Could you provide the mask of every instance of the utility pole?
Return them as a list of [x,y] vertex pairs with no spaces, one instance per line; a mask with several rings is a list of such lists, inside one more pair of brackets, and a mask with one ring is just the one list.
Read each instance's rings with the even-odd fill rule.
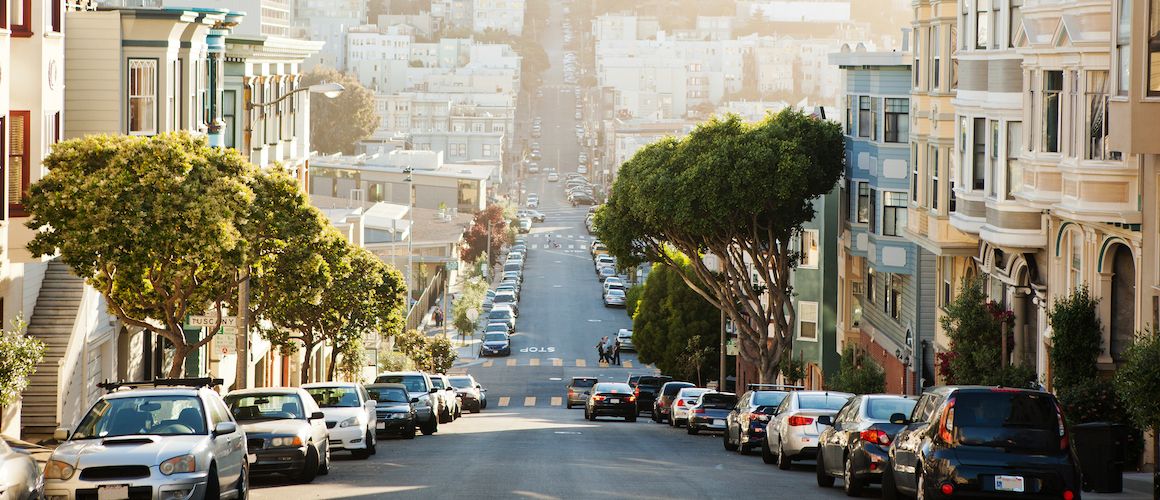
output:
[[719,364],[719,371],[718,390],[723,392],[727,390],[726,385],[727,343],[726,320],[726,315],[723,307],[720,311],[720,341]]
[[239,284],[238,291],[238,305],[236,313],[236,344],[237,358],[234,390],[248,388],[248,337],[249,275],[248,271],[243,271],[244,275]]

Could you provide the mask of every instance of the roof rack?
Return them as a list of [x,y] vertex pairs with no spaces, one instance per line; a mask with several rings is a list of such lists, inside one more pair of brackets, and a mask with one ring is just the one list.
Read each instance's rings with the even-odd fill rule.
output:
[[754,390],[805,390],[804,386],[774,384],[773,384],[750,383],[746,385],[747,389]]
[[202,377],[197,378],[187,378],[157,379],[149,381],[119,381],[115,382],[106,380],[105,382],[99,383],[96,386],[109,392],[113,392],[122,389],[129,389],[143,387],[205,387],[212,388],[224,384],[224,380],[220,378]]

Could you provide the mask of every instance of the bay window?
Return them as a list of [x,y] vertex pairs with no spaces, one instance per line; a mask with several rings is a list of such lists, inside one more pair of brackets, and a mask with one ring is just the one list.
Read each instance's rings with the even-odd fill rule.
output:
[[1132,0],[1118,0],[1118,21],[1116,27],[1116,47],[1117,95],[1124,96],[1128,94],[1130,80],[1131,56],[1130,48],[1131,44],[1131,24]]
[[988,48],[988,41],[990,38],[990,10],[991,0],[976,0],[976,32],[975,49],[984,49]]
[[883,192],[883,211],[882,234],[888,236],[901,236],[901,228],[906,227],[907,219],[906,198],[905,193],[899,192]]
[[1043,115],[1043,138],[1042,151],[1056,153],[1060,151],[1061,106],[1060,100],[1063,86],[1063,71],[1045,71],[1043,75],[1042,109]]
[[859,223],[865,223],[869,222],[870,216],[870,188],[868,182],[858,182],[857,221]]
[[800,249],[799,247],[800,256],[799,267],[804,268],[817,268],[819,264],[819,231],[815,229],[806,229],[801,231],[800,240]]
[[846,115],[845,132],[847,136],[853,136],[853,127],[855,116],[855,97],[850,95],[846,96]]
[[986,120],[983,118],[975,118],[973,122],[972,165],[972,182],[971,189],[980,191],[985,189],[986,148]]
[[930,171],[931,180],[930,193],[928,197],[930,201],[930,209],[937,212],[939,210],[940,192],[940,166],[939,149],[935,146],[930,146],[928,154],[928,167]]
[[868,231],[871,233],[877,233],[878,226],[877,219],[877,191],[873,189],[869,190],[868,212],[869,218]]
[[890,143],[904,143],[909,141],[909,99],[905,98],[885,98],[885,108],[884,141]]
[[[936,25],[931,27],[930,44],[928,50],[931,55],[932,62],[931,64],[930,89],[935,92],[940,88],[941,54],[942,45],[940,42],[940,27]],[[917,73],[917,66],[915,69]]]
[[1022,149],[1022,122],[1008,122],[1006,143],[1007,149],[1006,155],[1007,159],[1006,172],[1006,199],[1010,200],[1014,199],[1014,194],[1021,190],[1022,182],[1022,166],[1019,159],[1019,155]]
[[859,116],[858,133],[859,137],[870,137],[872,126],[871,98],[867,96],[861,96],[859,99]]
[[128,65],[128,84],[127,88],[128,130],[129,135],[155,135],[157,131],[157,67],[158,61],[154,59],[130,59]]
[[1012,48],[1016,48],[1016,43],[1015,43],[1018,30],[1022,22],[1022,17],[1021,8],[1024,0],[1010,0],[1008,20],[1009,20],[1008,26],[1009,34],[1007,47]]
[[918,185],[919,174],[918,143],[912,143],[910,160],[911,164],[911,180],[910,185],[911,201],[917,203],[918,199],[919,183]]
[[996,120],[990,120],[991,143],[990,156],[990,169],[991,173],[988,191],[988,195],[993,197],[997,195],[998,191],[998,181],[999,177],[998,173],[1001,166],[999,160],[999,122]]
[[1106,141],[1109,134],[1107,121],[1108,117],[1108,101],[1109,97],[1107,89],[1108,71],[1088,71],[1087,91],[1088,119],[1086,148],[1087,159],[1098,160],[1110,159]]

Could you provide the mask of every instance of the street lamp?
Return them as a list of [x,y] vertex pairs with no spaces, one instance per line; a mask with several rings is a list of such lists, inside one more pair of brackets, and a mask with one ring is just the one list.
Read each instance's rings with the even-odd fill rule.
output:
[[413,284],[412,275],[414,274],[413,259],[414,216],[413,210],[414,206],[413,185],[413,167],[405,167],[402,171],[406,176],[403,181],[407,183],[408,189],[408,215],[409,219],[408,234],[408,266],[407,275],[408,297],[413,293]]
[[321,83],[293,90],[273,100],[263,103],[249,103],[249,109],[260,107],[264,107],[279,103],[293,95],[302,92],[308,92],[322,95],[331,99],[336,98],[342,94],[346,89],[340,84],[336,83]]

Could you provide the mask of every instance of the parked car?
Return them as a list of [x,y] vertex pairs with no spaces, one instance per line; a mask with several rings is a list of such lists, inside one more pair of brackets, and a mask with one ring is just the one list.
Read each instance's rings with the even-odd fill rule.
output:
[[610,266],[602,266],[597,270],[598,277],[601,282],[610,277],[615,277],[617,272],[614,267]]
[[370,384],[366,386],[367,391],[376,402],[376,421],[375,428],[378,436],[395,436],[412,439],[416,436],[418,425],[415,406],[419,401],[419,397],[411,396],[404,384]]
[[651,417],[654,422],[661,423],[668,421],[670,417],[670,408],[673,403],[677,393],[682,389],[689,387],[695,387],[695,384],[682,381],[670,381],[662,385],[655,398]]
[[438,431],[438,420],[437,415],[441,409],[439,405],[442,400],[437,397],[432,397],[432,392],[439,392],[433,386],[428,375],[422,372],[414,371],[404,371],[402,372],[389,372],[378,375],[375,380],[375,384],[401,384],[405,386],[409,395],[419,400],[414,403],[419,429],[425,435],[430,435]]
[[594,198],[590,195],[584,194],[578,194],[570,198],[570,201],[573,207],[581,205],[592,205],[596,203]]
[[615,258],[610,255],[604,254],[597,254],[594,258],[594,269],[597,273],[601,267],[610,266],[615,266],[616,262]]
[[0,499],[9,500],[38,500],[44,497],[44,479],[36,460],[28,450],[35,450],[39,453],[50,453],[47,448],[15,440],[3,435],[0,439]]
[[[518,302],[520,295],[520,286],[518,281],[514,279],[504,279],[500,284],[496,286],[495,291],[497,294],[503,292],[511,292],[515,294]],[[492,306],[494,307],[494,297]]]
[[599,416],[613,416],[624,417],[627,422],[635,422],[637,418],[637,399],[629,385],[624,383],[608,382],[602,382],[593,386],[585,407],[585,417],[593,422]]
[[801,388],[767,384],[750,384],[748,391],[744,393],[726,419],[727,429],[723,437],[724,446],[726,450],[735,451],[746,454],[754,448],[759,448],[764,436],[766,426],[776,409],[788,394],[789,390]]
[[688,434],[695,435],[703,431],[718,432],[725,432],[725,419],[737,401],[737,396],[733,393],[709,391],[701,394],[689,408],[686,426]]
[[710,389],[694,387],[686,387],[679,390],[672,400],[669,418],[669,425],[672,427],[687,427],[692,408],[696,403],[698,398],[703,394],[711,391]]
[[635,352],[635,348],[632,339],[632,329],[620,329],[617,334],[617,340],[621,342],[620,351],[628,351]]
[[497,293],[493,300],[493,308],[497,306],[505,306],[510,307],[518,319],[519,313],[518,299],[516,296],[514,291],[502,291]]
[[[518,233],[525,234],[529,233],[532,228],[532,220],[529,218],[520,218],[518,224]],[[529,201],[529,205],[531,204]]]
[[1081,475],[1058,401],[1049,393],[1031,390],[1004,388],[945,386],[929,390],[921,396],[909,418],[894,414],[890,420],[905,426],[893,439],[889,450],[890,464],[882,478],[883,498],[892,500],[901,494],[933,499],[936,495],[968,498],[985,495],[989,498],[1053,499],[1066,498],[1079,499],[1081,495]]
[[498,325],[503,327],[505,331],[499,332],[493,330],[486,330],[483,337],[480,350],[480,356],[511,356],[511,346],[510,337],[507,331],[507,325],[500,323],[488,324],[489,329],[494,325]]
[[507,325],[510,333],[515,331],[515,318],[514,311],[509,307],[502,304],[496,304],[488,314],[487,321],[490,323],[503,323]]
[[357,458],[364,459],[376,453],[375,414],[376,403],[371,399],[362,384],[347,382],[321,382],[308,384],[302,386],[313,398],[325,416],[331,450],[348,450]]
[[550,182],[558,182],[559,180],[559,175],[555,172],[549,172],[547,176],[547,181]]
[[460,417],[462,413],[462,407],[456,393],[455,389],[450,383],[446,376],[442,374],[429,374],[433,388],[439,389],[437,393],[444,400],[443,412],[439,414],[440,423],[449,423]]
[[818,417],[820,423],[830,425],[820,435],[816,469],[818,485],[824,487],[833,487],[835,477],[842,477],[844,492],[849,496],[859,496],[867,483],[880,483],[882,474],[889,462],[889,446],[893,437],[904,425],[890,422],[890,418],[896,414],[910,415],[916,403],[916,399],[895,395],[875,394],[853,397],[834,417],[824,416]]
[[637,397],[638,413],[645,411],[651,411],[656,398],[656,394],[662,385],[673,380],[671,377],[660,375],[655,376],[651,375],[640,376],[632,386],[634,389],[634,395]]
[[585,406],[590,395],[592,387],[598,383],[598,379],[594,377],[573,377],[567,386],[567,396],[566,405],[569,410],[576,405]]
[[477,413],[481,412],[487,406],[486,391],[471,375],[459,375],[448,377],[453,387],[455,387],[462,404],[467,411]]
[[821,391],[793,391],[781,402],[767,427],[765,438],[762,442],[762,457],[764,462],[770,464],[776,463],[780,469],[788,470],[793,460],[812,459],[816,457],[819,435],[828,426],[817,421],[820,416],[833,416],[854,395],[848,393]]
[[[523,283],[523,276],[521,272],[517,271],[505,271],[502,276],[501,280],[513,280],[519,283]],[[518,302],[518,296],[517,299]]]
[[603,299],[604,307],[626,307],[626,296],[623,289],[614,289],[616,288],[607,290],[604,294]]
[[202,379],[194,382],[205,387],[185,386],[186,381],[162,381],[101,385],[110,390],[121,388],[99,398],[81,419],[75,430],[59,428],[53,437],[60,443],[43,468],[46,498],[128,498],[139,496],[154,498],[247,498],[249,487],[245,431],[235,421],[220,396],[208,387],[215,381]]
[[256,457],[249,467],[252,476],[267,474],[284,474],[303,483],[312,482],[317,475],[324,475],[329,472],[330,462],[329,436],[324,415],[309,393],[299,388],[262,388],[233,391],[226,395],[224,400],[235,419],[246,433],[248,453]]

